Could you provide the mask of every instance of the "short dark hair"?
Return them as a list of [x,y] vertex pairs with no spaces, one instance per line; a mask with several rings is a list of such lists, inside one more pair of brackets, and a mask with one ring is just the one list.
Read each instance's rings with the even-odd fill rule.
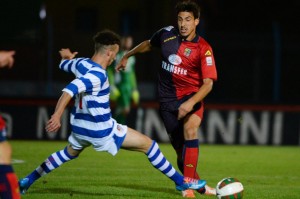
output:
[[120,36],[116,33],[108,29],[106,29],[97,33],[96,34],[93,38],[95,45],[95,49],[96,53],[98,51],[105,46],[113,45],[116,44],[120,46]]
[[177,16],[179,12],[192,12],[194,16],[195,19],[200,18],[200,7],[195,1],[191,0],[182,0],[178,2],[175,7],[176,12]]

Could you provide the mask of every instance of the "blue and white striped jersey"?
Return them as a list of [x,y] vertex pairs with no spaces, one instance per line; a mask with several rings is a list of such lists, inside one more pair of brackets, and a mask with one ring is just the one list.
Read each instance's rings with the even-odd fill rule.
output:
[[67,72],[72,73],[77,77],[62,90],[75,97],[75,104],[72,110],[70,120],[72,132],[82,135],[94,138],[102,138],[111,134],[115,120],[112,119],[109,101],[109,95],[110,91],[108,79],[106,71],[98,64],[87,58],[77,58],[70,60],[62,60],[59,66],[59,68]]

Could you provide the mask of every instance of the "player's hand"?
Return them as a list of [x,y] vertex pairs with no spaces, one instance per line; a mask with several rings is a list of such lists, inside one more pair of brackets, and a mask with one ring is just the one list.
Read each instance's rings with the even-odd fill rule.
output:
[[124,70],[125,70],[127,64],[128,58],[125,56],[123,56],[119,63],[118,62],[115,68],[117,72]]
[[187,101],[183,103],[182,103],[178,110],[178,120],[179,120],[185,117],[188,113],[192,111],[194,104],[191,102]]
[[0,67],[3,67],[8,66],[10,68],[13,66],[14,60],[15,51],[0,51]]
[[64,49],[63,47],[59,52],[63,60],[64,59],[72,59],[79,53],[77,52],[71,52],[69,48]]
[[47,123],[45,129],[48,133],[54,133],[58,131],[61,126],[60,118],[54,115],[53,114]]
[[136,88],[135,90],[133,90],[132,94],[132,98],[134,105],[138,105],[139,104],[140,96],[139,92]]

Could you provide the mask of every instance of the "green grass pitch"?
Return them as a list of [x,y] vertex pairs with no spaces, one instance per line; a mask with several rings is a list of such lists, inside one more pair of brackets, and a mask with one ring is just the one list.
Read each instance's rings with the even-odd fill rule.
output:
[[[176,199],[181,198],[181,193],[175,190],[174,183],[151,166],[144,154],[135,152],[122,150],[114,157],[109,154],[104,152],[100,153],[95,151],[90,147],[81,154],[79,158],[65,164],[51,173],[41,178],[33,184],[26,194],[21,198],[28,199],[82,199],[105,198],[109,199],[126,198],[130,199],[141,198],[157,199],[168,198]],[[203,179],[207,180],[208,185],[215,187],[218,181],[225,177],[234,177],[241,181],[244,186],[244,198],[251,199],[296,199],[300,198],[300,148],[296,146],[286,146],[282,147],[268,146],[242,146],[210,145],[204,144],[200,146],[200,153],[198,167],[198,171]],[[11,140],[10,142],[13,148],[14,170],[19,178],[23,177],[34,169],[51,154],[65,147],[68,142],[50,141],[21,141]],[[177,169],[175,153],[169,144],[159,144],[163,153],[173,165]],[[197,198],[216,198],[211,196],[203,196],[196,194]]]

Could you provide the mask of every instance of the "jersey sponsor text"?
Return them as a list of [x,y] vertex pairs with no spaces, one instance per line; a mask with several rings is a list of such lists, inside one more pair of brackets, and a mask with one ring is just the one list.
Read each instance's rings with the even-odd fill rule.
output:
[[180,67],[176,66],[172,64],[167,63],[163,61],[162,62],[162,68],[172,73],[180,75],[187,75],[187,70]]

